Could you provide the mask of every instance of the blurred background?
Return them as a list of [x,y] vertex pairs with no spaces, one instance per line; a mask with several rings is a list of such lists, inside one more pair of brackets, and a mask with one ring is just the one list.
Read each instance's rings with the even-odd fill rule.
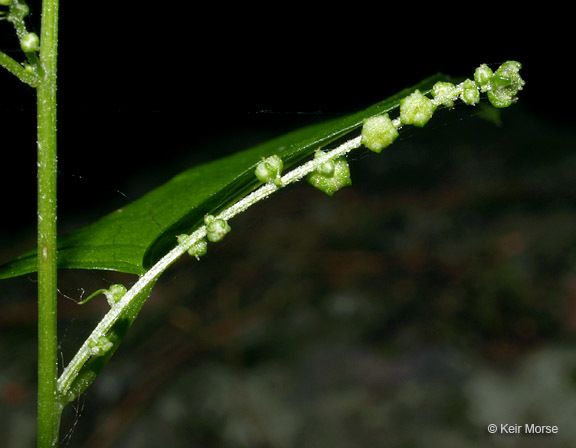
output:
[[[107,12],[79,2],[62,6],[59,103],[59,226],[62,232],[73,230],[135,199],[190,166],[230,154],[305,125],[325,121],[362,109],[438,71],[468,77],[481,62],[496,66],[509,58],[521,61],[526,85],[518,103],[497,117],[488,117],[480,107],[439,111],[424,129],[405,129],[396,143],[380,156],[360,150],[349,156],[353,185],[330,198],[303,183],[286,189],[232,221],[233,232],[200,261],[182,259],[163,276],[122,346],[89,391],[66,410],[62,424],[62,447],[334,447],[570,447],[576,442],[576,231],[576,134],[565,88],[571,69],[565,59],[560,25],[543,37],[532,29],[530,19],[480,34],[459,26],[443,30],[408,21],[383,29],[365,25],[357,30],[340,21],[324,22],[289,8],[245,19],[233,10],[194,12],[129,2]],[[5,447],[32,447],[35,429],[36,279],[31,275],[0,282],[0,429]],[[0,87],[3,210],[0,225],[0,263],[34,246],[35,206],[35,93],[1,70]],[[75,302],[87,293],[117,282],[131,284],[136,278],[113,272],[63,270],[60,277],[60,334],[62,358],[65,364],[108,308],[101,297],[80,308]],[[558,425],[559,433],[552,436],[490,436],[485,428],[491,423]],[[0,49],[18,58],[17,47],[8,23],[0,23]],[[38,21],[38,4],[32,3],[31,27]]]

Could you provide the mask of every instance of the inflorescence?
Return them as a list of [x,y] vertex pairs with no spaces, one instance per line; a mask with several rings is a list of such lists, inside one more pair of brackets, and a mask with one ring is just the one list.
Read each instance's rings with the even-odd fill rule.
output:
[[[485,93],[489,102],[496,108],[504,108],[510,106],[516,99],[517,93],[526,85],[520,75],[521,63],[514,61],[507,61],[494,71],[486,64],[480,65],[475,71],[473,79],[468,79],[456,85],[445,81],[439,81],[432,87],[429,98],[417,89],[399,102],[399,116],[393,120],[387,113],[364,119],[360,136],[331,151],[316,150],[313,160],[282,176],[284,165],[281,156],[275,155],[262,159],[256,166],[254,173],[256,177],[266,188],[261,194],[253,193],[254,199],[247,197],[242,200],[234,211],[229,213],[227,219],[287,184],[306,176],[308,183],[331,196],[343,187],[351,185],[350,170],[345,155],[351,150],[363,145],[368,149],[377,153],[388,147],[398,138],[400,129],[407,125],[422,127],[426,125],[438,107],[453,107],[456,101],[460,100],[467,105],[474,106],[480,102],[481,94]],[[208,215],[205,218],[205,236],[195,239],[183,233],[177,237],[179,244],[184,246],[190,255],[198,258],[207,253],[207,242],[219,242],[231,230],[226,220]]]
[[[514,61],[507,61],[494,72],[484,63],[476,69],[473,80],[469,78],[457,85],[449,82],[440,81],[435,84],[431,91],[432,99],[417,90],[400,101],[399,117],[393,120],[389,117],[388,113],[371,117],[364,121],[361,134],[361,144],[373,152],[379,153],[393,143],[399,135],[399,129],[407,124],[422,127],[431,119],[438,106],[452,107],[459,98],[464,104],[473,106],[479,103],[481,93],[486,93],[489,102],[496,108],[506,108],[514,102],[518,91],[522,89],[525,83],[519,74],[521,63]],[[346,160],[341,157],[336,162],[340,163],[340,170],[325,170],[326,162],[320,160],[318,166],[314,172],[308,175],[309,183],[329,195],[333,195],[338,189],[351,184]]]
[[[525,84],[519,73],[521,64],[512,60],[502,64],[494,73],[485,63],[476,69],[473,80],[468,79],[457,85],[446,82],[438,82],[431,88],[431,99],[417,90],[399,102],[399,117],[392,119],[385,113],[364,120],[360,136],[351,139],[329,151],[317,150],[313,158],[283,175],[283,160],[277,155],[262,159],[255,167],[255,176],[263,185],[216,216],[206,215],[203,224],[190,235],[181,234],[177,237],[178,244],[138,280],[128,292],[123,285],[113,285],[107,290],[99,290],[81,303],[86,302],[96,295],[103,292],[112,308],[95,329],[57,381],[60,393],[68,393],[75,374],[90,356],[103,356],[110,352],[114,344],[106,335],[112,326],[133,300],[153,282],[174,261],[185,252],[197,258],[207,253],[207,243],[221,241],[231,230],[227,221],[284,186],[306,177],[309,183],[329,195],[351,184],[349,167],[345,157],[348,152],[363,145],[371,151],[378,153],[392,144],[398,137],[400,128],[406,125],[423,126],[428,122],[438,106],[453,107],[457,99],[468,105],[476,105],[480,100],[480,94],[485,93],[491,104],[497,108],[507,107],[515,101],[516,95]],[[0,0],[0,5],[4,4],[7,0]]]

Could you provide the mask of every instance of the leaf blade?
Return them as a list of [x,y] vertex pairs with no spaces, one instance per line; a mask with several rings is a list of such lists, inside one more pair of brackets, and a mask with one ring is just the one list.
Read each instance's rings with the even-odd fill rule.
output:
[[[416,89],[428,93],[435,82],[448,79],[445,75],[437,74],[385,100],[359,112],[334,120],[305,127],[236,154],[188,169],[134,202],[105,216],[97,221],[59,238],[58,251],[58,268],[112,270],[141,275],[172,247],[176,244],[176,235],[188,232],[201,223],[205,214],[214,214],[239,199],[257,186],[258,182],[253,173],[255,166],[262,158],[277,154],[283,159],[285,167],[289,168],[312,154],[317,148],[325,146],[360,128],[364,119],[391,111],[399,106],[399,101]],[[26,253],[0,267],[0,279],[14,277],[36,271],[36,250]]]

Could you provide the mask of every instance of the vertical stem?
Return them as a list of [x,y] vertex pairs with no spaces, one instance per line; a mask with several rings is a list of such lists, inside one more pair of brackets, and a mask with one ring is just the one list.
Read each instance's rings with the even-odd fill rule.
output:
[[57,446],[61,407],[56,391],[58,369],[57,362],[57,283],[56,180],[57,148],[56,141],[57,133],[56,114],[57,110],[56,93],[57,58],[58,0],[44,0],[42,7],[40,62],[42,66],[44,75],[37,89],[38,175],[38,423],[37,446],[42,448]]

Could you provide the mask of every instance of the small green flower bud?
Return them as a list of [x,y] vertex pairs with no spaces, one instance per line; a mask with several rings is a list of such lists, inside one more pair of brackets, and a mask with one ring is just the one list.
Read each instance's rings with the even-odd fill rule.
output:
[[0,0],[0,6],[8,6],[10,5],[12,0]]
[[476,68],[474,75],[474,80],[482,93],[486,92],[490,87],[490,81],[493,75],[493,72],[487,64],[483,64]]
[[105,355],[109,350],[113,348],[113,343],[105,336],[101,336],[95,341],[90,341],[88,345],[89,349],[91,355],[96,357]]
[[372,151],[379,153],[385,148],[391,144],[392,144],[399,134],[397,129],[387,114],[367,118],[369,119],[364,120],[362,131],[362,144]]
[[437,103],[443,105],[447,107],[453,107],[454,103],[458,96],[457,88],[452,83],[439,81],[433,87],[432,94]]
[[108,304],[112,307],[121,300],[121,298],[126,294],[127,288],[123,285],[119,284],[111,285],[109,289],[101,289],[96,291],[79,303],[81,305],[86,304],[95,297],[101,294],[105,294]]
[[477,104],[480,100],[480,93],[474,81],[468,79],[463,82],[462,87],[461,98],[464,103],[468,105],[473,105]]
[[104,290],[103,293],[105,295],[108,302],[111,307],[118,303],[121,299],[126,293],[128,289],[124,285],[120,284],[115,284],[110,286],[108,290]]
[[[335,170],[335,166],[334,161],[330,160],[324,161],[326,162],[321,163],[316,167],[316,171],[321,174],[328,177],[332,176]],[[320,150],[317,150],[315,154],[315,159],[319,159],[323,157],[324,153]]]
[[228,224],[224,219],[217,219],[213,216],[207,215],[204,220],[207,227],[206,229],[208,241],[212,242],[216,242],[220,241],[230,232],[231,228]]
[[347,161],[343,156],[333,161],[334,167],[332,174],[328,175],[324,174],[320,171],[316,170],[308,174],[307,179],[310,184],[316,188],[331,196],[343,187],[351,185],[350,173]]
[[40,47],[40,43],[39,38],[35,33],[27,33],[22,39],[20,43],[22,50],[26,53],[39,51]]
[[513,102],[515,97],[519,90],[521,90],[525,83],[519,73],[521,66],[520,62],[512,61],[507,61],[496,70],[490,82],[490,90],[488,90],[487,95],[489,100],[493,106],[500,108],[508,107]]
[[268,183],[272,182],[279,186],[280,182],[281,171],[283,170],[283,162],[281,158],[277,155],[273,155],[259,162],[256,168],[255,173],[256,176],[261,182]]
[[435,111],[435,107],[431,100],[424,95],[418,90],[412,93],[412,94],[400,101],[400,117],[402,124],[409,125],[414,125],[418,127],[423,127],[430,119]]
[[[207,251],[207,241],[203,238],[194,243],[188,250],[187,253],[191,256],[195,257],[197,259],[204,255],[206,255]],[[190,236],[186,234],[181,234],[177,236],[178,243],[181,244]]]

